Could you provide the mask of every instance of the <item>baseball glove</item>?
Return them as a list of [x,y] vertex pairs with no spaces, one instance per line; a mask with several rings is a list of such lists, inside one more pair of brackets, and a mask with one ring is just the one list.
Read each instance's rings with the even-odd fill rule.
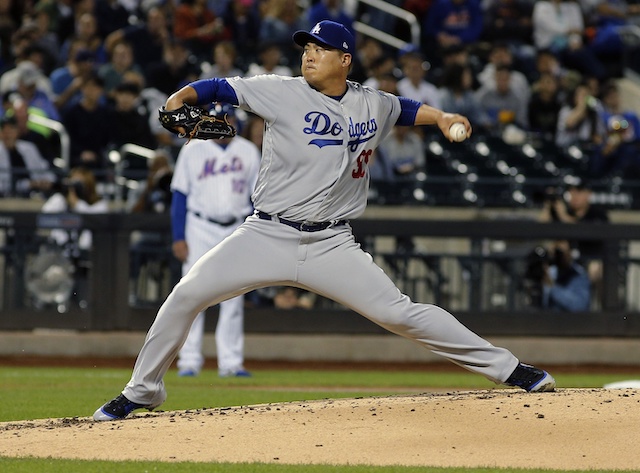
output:
[[236,135],[236,130],[229,122],[225,114],[223,118],[208,115],[201,108],[184,103],[180,108],[170,111],[165,110],[164,106],[159,109],[159,120],[163,127],[174,133],[177,131],[176,127],[183,127],[186,133],[179,133],[179,137],[188,137],[190,142],[191,139],[200,139],[204,140],[229,138]]

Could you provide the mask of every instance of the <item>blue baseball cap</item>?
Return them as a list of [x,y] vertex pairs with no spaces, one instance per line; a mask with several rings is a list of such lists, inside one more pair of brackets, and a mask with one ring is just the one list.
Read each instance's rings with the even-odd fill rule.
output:
[[309,32],[302,30],[296,31],[293,35],[293,41],[297,44],[303,47],[309,42],[313,42],[331,47],[353,55],[355,52],[355,39],[351,32],[343,25],[334,21],[324,20],[316,24]]

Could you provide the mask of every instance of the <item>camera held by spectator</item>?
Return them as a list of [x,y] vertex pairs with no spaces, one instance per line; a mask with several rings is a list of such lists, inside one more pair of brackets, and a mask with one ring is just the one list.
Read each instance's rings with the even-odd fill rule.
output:
[[568,240],[558,240],[548,249],[542,246],[535,247],[528,256],[523,285],[532,306],[542,308],[574,312],[588,310],[591,296],[591,284],[586,269],[575,261]]

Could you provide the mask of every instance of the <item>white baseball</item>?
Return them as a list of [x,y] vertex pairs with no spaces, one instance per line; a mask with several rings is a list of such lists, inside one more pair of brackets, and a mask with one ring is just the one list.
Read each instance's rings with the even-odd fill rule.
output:
[[464,124],[458,122],[451,125],[449,132],[452,140],[456,142],[461,142],[465,140],[467,136],[466,128]]

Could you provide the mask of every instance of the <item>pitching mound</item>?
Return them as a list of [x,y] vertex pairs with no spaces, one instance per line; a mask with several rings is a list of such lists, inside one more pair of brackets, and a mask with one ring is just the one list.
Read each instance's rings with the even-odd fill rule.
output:
[[87,459],[223,462],[256,462],[448,466],[533,467],[563,469],[637,469],[640,465],[638,453],[640,416],[640,389],[561,389],[554,393],[532,394],[510,389],[389,397],[287,403],[216,409],[136,414],[124,421],[97,423],[87,418],[59,419],[0,424],[0,451],[3,455]]

